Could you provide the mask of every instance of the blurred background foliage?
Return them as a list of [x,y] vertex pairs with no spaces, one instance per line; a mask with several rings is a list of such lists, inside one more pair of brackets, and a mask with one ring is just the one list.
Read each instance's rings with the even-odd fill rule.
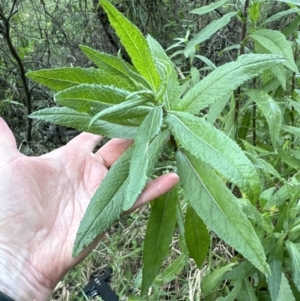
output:
[[[33,111],[53,105],[52,92],[28,80],[25,76],[26,71],[73,66],[88,67],[92,65],[81,52],[79,48],[80,43],[101,51],[116,54],[120,48],[123,56],[127,58],[116,36],[110,27],[106,16],[96,0],[0,0],[0,115],[5,117],[16,136],[18,143],[24,142],[28,144],[38,141],[54,143],[54,147],[68,140],[68,133],[63,129],[30,120],[26,117]],[[189,13],[194,9],[207,5],[215,1],[205,0],[113,0],[113,4],[130,20],[139,27],[144,34],[150,34],[159,41],[172,57],[182,77],[190,74],[191,67],[203,68],[207,65],[195,56],[185,57],[183,51],[188,41],[198,32],[213,21],[220,18],[229,12],[243,9],[243,1],[230,1],[221,7],[203,16]],[[208,40],[196,47],[196,52],[209,59],[216,65],[220,65],[237,57],[238,49],[231,46],[239,43],[241,32],[241,26],[239,18],[232,18],[230,22]],[[272,0],[263,2],[260,8],[267,17],[285,9],[286,4],[278,2],[271,4]],[[289,15],[284,22],[290,22],[293,16]],[[285,26],[281,18],[279,26]],[[209,72],[208,68],[204,68],[203,72]],[[31,147],[25,151],[30,154]]]
[[[0,0],[0,115],[4,117],[13,130],[19,143],[23,141],[27,143],[43,139],[47,141],[55,139],[55,144],[66,141],[55,138],[57,129],[53,126],[49,129],[49,125],[33,124],[28,124],[27,116],[33,111],[53,105],[52,92],[26,79],[24,74],[28,71],[71,66],[89,67],[90,63],[78,48],[80,44],[86,45],[98,50],[113,54],[116,54],[120,47],[120,43],[109,25],[106,15],[96,0]],[[159,40],[165,48],[170,46],[174,38],[184,36],[195,22],[188,14],[191,9],[203,4],[202,1],[150,0],[140,1],[127,0],[125,1],[113,1],[116,6],[145,33],[149,33]],[[61,136],[66,136],[66,131],[59,129],[63,132]],[[196,30],[201,23],[197,22]],[[126,59],[126,53],[122,54]]]

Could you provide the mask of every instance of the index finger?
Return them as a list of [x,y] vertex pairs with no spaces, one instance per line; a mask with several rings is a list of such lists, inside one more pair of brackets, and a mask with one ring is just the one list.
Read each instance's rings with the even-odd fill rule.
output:
[[106,143],[103,147],[100,148],[97,152],[105,161],[109,166],[113,165],[116,161],[129,147],[133,142],[132,140],[123,139],[119,138],[115,138]]

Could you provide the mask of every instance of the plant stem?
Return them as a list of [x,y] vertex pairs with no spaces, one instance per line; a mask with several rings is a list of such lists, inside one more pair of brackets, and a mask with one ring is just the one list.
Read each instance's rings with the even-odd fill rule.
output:
[[252,134],[253,146],[256,146],[256,112],[257,106],[256,108],[256,104],[254,101],[253,106],[252,122]]
[[[291,91],[291,98],[294,100],[296,100],[295,94],[296,84],[296,74],[294,71],[292,76]],[[290,118],[291,122],[290,121],[291,126],[294,126],[294,122],[295,122],[294,118],[295,110],[293,105],[292,105],[290,114]],[[295,44],[294,58],[295,62],[297,61],[298,53],[299,48],[297,43],[295,43],[296,45]],[[291,148],[295,148],[294,147],[295,138],[294,135],[292,135],[291,140]]]
[[[245,40],[247,33],[247,16],[248,18],[247,10],[249,6],[249,0],[246,0],[245,2],[243,15],[242,20],[242,31],[240,43],[240,55],[243,55],[245,52]],[[240,86],[237,90],[236,95],[235,110],[235,114],[234,119],[236,125],[238,117],[239,116],[240,104],[240,99],[241,89]]]
[[[295,98],[296,80],[296,74],[294,71],[292,76],[291,93],[291,97],[293,100],[297,100]],[[295,62],[297,61],[298,53],[299,48],[297,43],[295,43],[296,45],[295,44],[294,58]],[[292,106],[290,115],[291,119],[291,126],[294,126],[294,106]]]
[[170,135],[170,141],[173,146],[175,153],[178,149],[178,147],[175,139],[173,135]]

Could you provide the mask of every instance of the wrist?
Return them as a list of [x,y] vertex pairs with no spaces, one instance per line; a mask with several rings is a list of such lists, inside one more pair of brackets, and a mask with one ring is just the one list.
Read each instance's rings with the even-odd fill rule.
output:
[[43,278],[32,266],[25,257],[19,256],[16,250],[13,252],[2,249],[0,249],[0,291],[16,301],[20,300],[25,301],[44,301],[48,300],[52,290],[46,286],[46,282]]

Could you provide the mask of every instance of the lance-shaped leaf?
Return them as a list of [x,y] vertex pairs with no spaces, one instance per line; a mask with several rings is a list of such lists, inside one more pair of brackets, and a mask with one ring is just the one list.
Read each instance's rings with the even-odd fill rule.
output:
[[259,301],[256,296],[256,293],[253,286],[253,282],[252,284],[248,279],[243,279],[242,284],[242,286],[238,296],[236,300],[239,301]]
[[[261,2],[253,2],[255,3],[251,3],[250,7],[246,10],[248,10],[249,17],[254,26],[255,28],[258,20],[261,16],[261,10],[260,8]],[[247,3],[246,6],[248,6]],[[248,16],[247,17],[248,19]]]
[[300,129],[297,127],[290,126],[286,125],[282,125],[282,128],[283,130],[288,132],[296,136],[300,136]]
[[133,91],[132,87],[127,84],[126,83],[121,76],[116,76],[107,72],[108,71],[92,68],[79,68],[65,68],[51,69],[28,72],[26,75],[33,80],[50,88],[56,91],[59,91],[82,84],[112,85],[121,89]]
[[299,291],[300,291],[300,252],[297,246],[292,242],[288,240],[285,244],[289,254],[291,261],[293,281]]
[[137,132],[137,127],[130,124],[126,125],[127,124],[122,125],[104,121],[97,120],[91,127],[88,126],[90,121],[92,117],[86,113],[80,113],[72,109],[64,107],[56,107],[54,108],[49,108],[38,111],[31,114],[30,117],[54,123],[63,126],[75,128],[81,131],[85,131],[96,134],[113,138],[125,138],[130,139],[134,138]]
[[148,160],[149,160],[146,172],[146,174],[149,178],[152,175],[153,169],[155,166],[166,142],[170,134],[168,130],[162,130],[151,142],[149,145],[148,150]]
[[284,65],[278,65],[274,67],[270,69],[270,70],[276,78],[277,78],[281,85],[284,90],[286,90],[287,76],[286,71]]
[[137,87],[137,83],[139,83],[145,87],[150,88],[148,83],[141,75],[137,73],[135,68],[131,65],[124,61],[121,57],[117,56],[113,56],[103,52],[99,52],[87,46],[80,45],[80,47],[87,57],[95,63],[99,68],[104,70],[111,74],[114,74],[119,77],[121,77],[133,88],[129,91],[134,91]]
[[268,287],[271,297],[272,301],[276,301],[279,291],[281,282],[282,272],[283,259],[284,243],[284,235],[281,235],[278,240],[276,244],[270,254],[268,260],[271,272],[271,276],[267,278]]
[[222,17],[218,19],[211,22],[203,29],[188,43],[184,52],[185,56],[188,57],[189,53],[194,50],[195,46],[203,42],[208,39],[214,34],[228,24],[233,16],[236,15],[236,12],[231,12],[226,14]]
[[[83,219],[81,222],[74,245],[73,253],[76,257],[83,249],[87,245],[97,237],[101,233],[109,227],[120,215],[123,211],[123,203],[126,196],[129,180],[130,163],[134,149],[134,147],[130,147],[112,166],[91,200]],[[149,158],[151,162],[148,167],[147,172],[154,167],[168,135],[168,131],[162,131],[153,139],[148,148]]]
[[195,114],[215,102],[221,100],[228,95],[246,81],[256,76],[265,70],[283,62],[285,60],[279,56],[263,54],[247,54],[239,57],[236,61],[225,64],[217,68],[191,89],[189,91],[182,99],[175,110],[188,112]]
[[[238,300],[237,298],[242,288],[243,280],[242,278],[235,281],[233,281],[229,284],[234,287],[233,288],[228,295],[225,296],[227,297],[220,297],[215,300],[216,301],[233,301]],[[250,300],[253,301],[255,300]]]
[[249,36],[253,39],[269,52],[269,53],[282,56],[286,60],[282,63],[287,67],[293,71],[299,73],[298,69],[294,59],[293,51],[291,42],[287,40],[285,36],[281,32],[273,30],[267,29],[261,29],[263,30],[258,30]]
[[209,112],[207,116],[207,120],[209,123],[214,124],[217,119],[220,115],[226,106],[230,99],[230,97],[232,94],[231,92],[230,94],[224,97],[223,98],[223,99],[213,103],[210,107]]
[[[292,9],[282,11],[275,14],[270,17],[264,21],[261,25],[265,25],[269,23],[277,20],[281,18],[290,14],[297,13],[300,11],[300,9],[298,8],[290,8]],[[300,5],[300,0],[299,3]]]
[[138,28],[134,25],[128,20],[111,4],[106,0],[100,0],[101,5],[107,14],[111,25],[115,30],[120,39],[122,44],[125,48],[131,58],[133,64],[138,71],[151,85],[155,91],[161,84],[161,80],[156,69],[155,64],[153,59],[148,45],[144,37]]
[[237,280],[247,278],[257,272],[257,269],[247,260],[240,263],[234,267],[230,271],[226,272],[222,278],[222,281],[235,280]]
[[266,93],[262,91],[256,90],[251,90],[246,92],[247,95],[257,104],[259,108],[262,112],[266,119],[268,124],[272,142],[275,149],[277,145],[277,139],[279,138],[280,134],[281,127],[282,121],[282,117],[281,110],[279,106],[271,96],[270,96]]
[[[253,220],[254,223],[259,226],[263,229],[269,234],[273,234],[274,230],[274,226],[269,218],[266,217],[262,215],[258,209],[248,201],[249,200],[238,198],[238,203],[240,207],[249,220]],[[260,196],[261,197],[262,193]]]
[[208,164],[229,180],[239,186],[246,194],[250,200],[256,200],[260,192],[261,187],[258,175],[253,165],[237,144],[223,133],[204,120],[187,113],[173,112],[166,117],[166,122],[168,125],[170,130],[176,139],[182,146],[186,150],[196,157],[202,160]]
[[190,255],[195,261],[199,269],[200,269],[208,253],[209,248],[210,244],[210,239],[207,227],[199,216],[191,206],[188,206],[186,211],[185,222],[185,238],[188,250]]
[[285,99],[289,102],[292,107],[296,110],[299,115],[300,113],[300,104],[292,99],[286,97]]
[[186,254],[184,253],[183,253],[173,261],[170,266],[168,266],[160,275],[159,274],[155,280],[155,282],[160,284],[165,283],[171,282],[182,270],[186,265],[188,259]]
[[139,106],[137,107],[131,108],[124,111],[119,111],[118,114],[112,113],[101,117],[101,120],[109,121],[108,122],[122,125],[129,126],[139,127],[142,122],[147,115],[150,111],[152,107],[144,106]]
[[73,256],[77,257],[82,250],[94,240],[97,236],[108,228],[120,215],[123,212],[122,207],[128,184],[128,177],[130,165],[130,161],[133,151],[133,147],[130,147],[112,166],[106,176],[102,181],[100,187],[97,189],[90,202],[78,230],[73,248]]
[[214,10],[219,7],[225,4],[229,0],[221,0],[219,1],[210,3],[209,5],[200,7],[201,8],[197,8],[191,11],[190,13],[198,14],[199,15],[203,15]]
[[[166,87],[164,95],[163,100],[166,106],[167,110],[176,106],[180,100],[180,90],[177,73],[175,69],[171,60],[157,41],[149,35],[147,37],[147,41],[149,45],[152,56],[156,63],[157,69],[160,73],[160,77],[162,78],[164,83],[166,83]],[[165,72],[160,66],[162,65],[167,72]]]
[[276,0],[277,2],[281,2],[289,4],[294,4],[300,6],[300,1],[298,0]]
[[234,266],[235,266],[235,263],[229,263],[229,264],[214,271],[208,276],[205,278],[203,280],[201,284],[201,289],[203,294],[206,295],[213,291],[213,290],[221,281],[224,274]]
[[145,185],[147,180],[147,173],[149,161],[149,151],[148,153],[149,146],[153,138],[159,133],[162,123],[162,111],[161,107],[156,107],[151,110],[138,129],[135,139],[134,146],[134,151],[133,156],[134,160],[132,160],[130,168],[130,178],[125,200],[123,208],[124,211],[128,210],[133,204],[141,192]]
[[189,200],[191,205],[207,226],[228,244],[238,251],[263,273],[268,276],[270,272],[265,256],[263,248],[251,224],[237,203],[236,199],[233,195],[227,188],[220,178],[211,169],[207,164],[182,151],[177,151],[176,160],[182,186],[185,197]]
[[294,155],[278,146],[276,150],[282,160],[291,167],[297,170],[299,170],[300,168],[300,160],[294,156]]
[[297,17],[284,28],[280,31],[288,38],[292,35],[293,35],[295,31],[297,31],[299,23],[300,23],[300,16],[298,15]]
[[296,301],[296,300],[291,289],[289,282],[284,273],[282,273],[281,280],[278,297],[277,297],[276,301]]
[[157,199],[151,209],[151,214],[148,223],[143,250],[143,278],[142,282],[141,295],[144,295],[148,290],[155,278],[158,274],[162,265],[162,264],[168,253],[176,223],[176,208],[178,200],[178,195],[177,186],[163,196]]
[[135,99],[133,98],[111,107],[105,109],[95,115],[91,120],[89,124],[89,128],[96,120],[101,119],[102,119],[106,116],[108,116],[112,114],[117,114],[123,111],[127,111],[129,109],[135,108],[148,102],[148,99],[142,98],[137,98]]
[[55,101],[59,104],[70,108],[75,110],[79,112],[85,112],[93,115],[106,108],[124,102],[126,98],[131,92],[111,86],[107,86],[91,84],[80,84],[82,85],[75,86],[59,92],[55,94]]
[[[113,86],[108,86],[89,84],[82,84],[59,92],[55,94],[55,101],[59,104],[75,110],[79,112],[87,113],[90,115],[95,115],[107,108],[123,103],[128,96],[131,95],[131,92],[117,88]],[[127,126],[139,126],[150,110],[150,107],[142,106],[131,108],[129,108],[125,111],[119,111],[117,115],[114,112],[105,114],[101,119],[109,122]]]
[[135,71],[135,69],[131,65],[124,61],[122,62],[120,58],[103,52],[100,52],[96,50],[84,45],[80,45],[80,48],[88,58],[96,64],[100,69],[104,68],[108,68],[115,71],[116,72],[121,74],[125,77],[128,77],[127,70],[125,67],[125,65],[133,71]]

